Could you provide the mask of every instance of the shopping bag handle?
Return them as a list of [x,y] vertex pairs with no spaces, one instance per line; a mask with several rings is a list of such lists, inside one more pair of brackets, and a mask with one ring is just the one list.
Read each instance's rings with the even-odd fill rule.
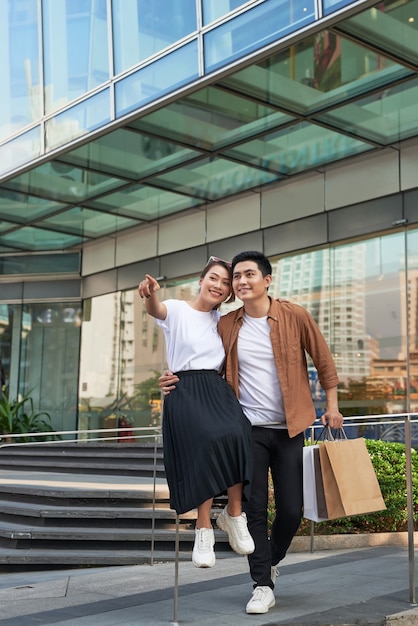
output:
[[[347,439],[347,436],[345,432],[343,427],[337,428],[338,429],[332,429],[328,424],[323,427],[316,440],[317,444],[320,440],[325,441],[336,441],[340,440]],[[334,430],[335,434],[333,434],[333,430]]]

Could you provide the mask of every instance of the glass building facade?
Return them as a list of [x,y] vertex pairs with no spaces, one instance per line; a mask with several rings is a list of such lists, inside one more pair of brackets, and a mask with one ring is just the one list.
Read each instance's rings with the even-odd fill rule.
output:
[[[211,254],[229,258],[242,249],[260,249],[271,258],[274,270],[271,295],[299,302],[313,314],[332,349],[341,380],[340,403],[344,415],[372,415],[418,410],[418,186],[416,174],[418,159],[418,0],[395,1],[263,0],[0,0],[0,84],[0,354],[11,396],[31,392],[37,408],[49,412],[56,430],[110,427],[124,414],[136,427],[159,423],[161,403],[156,380],[165,363],[163,338],[135,292],[144,272],[160,277],[165,297],[186,297],[196,289],[198,272]],[[312,390],[319,413],[325,400],[310,366]]]

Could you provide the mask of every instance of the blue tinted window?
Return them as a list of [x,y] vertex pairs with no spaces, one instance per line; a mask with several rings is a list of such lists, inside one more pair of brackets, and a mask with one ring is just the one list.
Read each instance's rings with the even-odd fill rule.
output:
[[227,14],[227,13],[236,9],[247,2],[247,0],[224,0],[222,3],[218,0],[202,0],[203,24],[205,25]]
[[54,148],[94,130],[110,121],[110,103],[109,88],[104,90],[59,114],[46,122],[46,146],[47,150]]
[[113,23],[115,70],[116,74],[134,66],[197,30],[196,0],[113,0]]
[[0,4],[0,81],[1,87],[0,110],[0,139],[8,136],[40,118],[42,113],[41,100],[41,91],[39,87],[39,48],[37,4],[37,0],[22,0],[18,3],[14,0],[3,0]]
[[47,113],[56,109],[96,87],[109,79],[108,32],[107,23],[106,0],[43,0],[45,91],[45,108]]
[[179,49],[120,81],[115,85],[116,103],[116,115],[120,116],[128,112],[177,89],[198,77],[198,58],[197,41],[195,40]]
[[328,15],[333,12],[339,9],[349,5],[352,4],[352,0],[323,0],[323,13],[324,15]]
[[314,21],[315,17],[315,9],[313,0],[266,0],[267,1],[229,21],[204,36],[205,71],[210,72],[270,43]]

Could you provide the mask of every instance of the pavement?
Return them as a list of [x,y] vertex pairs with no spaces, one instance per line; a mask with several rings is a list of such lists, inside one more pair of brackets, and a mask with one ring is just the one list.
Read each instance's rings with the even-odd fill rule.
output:
[[[276,605],[265,615],[246,615],[245,606],[251,596],[252,586],[246,558],[229,552],[219,552],[215,567],[197,570],[189,560],[180,560],[177,570],[174,562],[155,562],[151,564],[61,569],[53,568],[17,570],[5,565],[0,567],[0,626],[107,626],[162,625],[239,626],[247,624],[271,626],[369,626],[418,626],[418,608],[416,604],[416,568],[414,550],[408,547],[405,537],[398,543],[390,532],[382,538],[375,535],[346,536],[315,537],[313,544],[305,537],[301,547],[290,551],[280,565],[275,589]],[[120,490],[153,488],[134,477],[76,476],[53,473],[2,471],[1,481],[9,484],[46,485],[67,488]],[[156,489],[167,488],[162,483]]]
[[176,568],[175,563],[158,563],[143,565],[44,571],[6,572],[0,573],[0,622],[2,626],[56,625],[69,626],[113,626],[197,624],[204,626],[272,625],[317,626],[344,625],[403,626],[418,625],[418,608],[410,602],[415,599],[410,587],[410,556],[406,547],[385,546],[380,547],[289,553],[281,565],[275,589],[276,605],[265,615],[246,615],[245,607],[252,590],[246,558],[237,555],[220,558],[212,569],[196,569],[189,560],[178,564],[178,596],[174,587]]

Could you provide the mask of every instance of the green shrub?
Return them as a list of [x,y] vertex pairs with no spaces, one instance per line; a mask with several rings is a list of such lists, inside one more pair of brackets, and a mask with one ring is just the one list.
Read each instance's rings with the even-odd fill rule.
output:
[[[366,515],[359,515],[325,522],[315,523],[315,534],[360,533],[387,532],[407,531],[406,461],[405,445],[400,443],[370,440],[365,440],[379,483],[387,509]],[[414,527],[416,527],[418,519],[418,453],[413,449],[411,453]],[[309,535],[311,527],[310,520],[303,519],[297,535]],[[274,517],[274,500],[272,487],[270,482],[269,518],[270,524]]]

